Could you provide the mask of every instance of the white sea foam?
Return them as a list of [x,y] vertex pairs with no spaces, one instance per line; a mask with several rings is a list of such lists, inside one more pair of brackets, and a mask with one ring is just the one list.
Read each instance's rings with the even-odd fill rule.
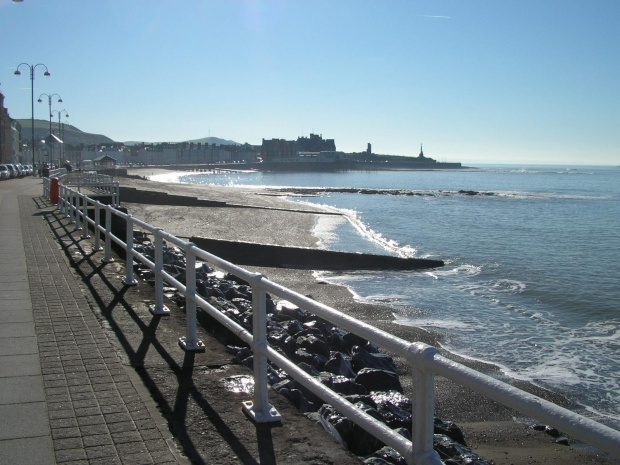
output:
[[161,182],[177,183],[181,183],[180,178],[188,174],[184,172],[176,172],[172,171],[168,173],[163,173],[155,175],[149,176],[148,179],[152,181]]

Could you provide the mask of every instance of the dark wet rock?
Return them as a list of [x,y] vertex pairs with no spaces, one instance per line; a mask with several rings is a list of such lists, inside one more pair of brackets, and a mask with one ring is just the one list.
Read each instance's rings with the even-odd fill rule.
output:
[[318,410],[319,406],[313,403],[307,399],[301,391],[296,389],[291,389],[283,388],[277,392],[285,397],[302,413],[316,412]]
[[323,404],[318,412],[318,420],[325,430],[329,433],[341,444],[347,446],[352,434],[354,424],[349,420],[338,412],[329,404]]
[[344,376],[348,378],[355,378],[356,375],[350,360],[350,358],[344,355],[340,352],[332,352],[330,357],[324,366],[324,370],[337,375]]
[[230,300],[234,299],[239,298],[247,300],[251,302],[252,298],[252,293],[251,289],[247,286],[231,286],[225,293],[226,298]]
[[315,367],[304,362],[298,363],[298,367],[308,374],[314,377],[319,377],[321,374]]
[[[332,406],[326,404],[321,407],[319,413],[322,419],[321,423],[327,431],[335,437],[340,437],[340,442],[345,443],[354,454],[361,456],[366,456],[383,447],[382,443],[335,410]],[[381,421],[379,414],[371,408],[364,404],[358,404],[365,412]],[[334,434],[334,429],[337,434]]]
[[342,352],[347,354],[350,353],[349,349],[340,331],[335,328],[333,328],[329,335],[325,338],[330,347],[332,351]]
[[297,339],[303,337],[313,336],[323,340],[325,340],[324,336],[323,335],[319,329],[315,328],[303,328],[303,330],[293,336]]
[[369,342],[362,337],[350,332],[347,332],[342,330],[338,330],[342,337],[347,347],[347,350],[350,354],[352,347],[357,346],[363,347]]
[[230,299],[233,305],[242,313],[248,311],[252,311],[252,302],[242,298],[233,298],[235,299]]
[[536,431],[545,431],[545,430],[547,426],[543,424],[534,424],[536,425],[532,425],[531,428],[532,429]]
[[249,283],[245,280],[235,275],[230,273],[226,273],[223,279],[233,282],[239,285],[245,286],[249,286]]
[[214,297],[225,299],[225,295],[218,286],[213,284],[210,280],[198,280],[196,284],[196,289],[198,293],[205,298]]
[[[394,391],[389,392],[375,392],[370,395],[375,402],[377,411],[379,412],[385,423],[393,429],[398,428],[404,428],[410,432],[412,425],[412,406],[410,400],[398,392]],[[403,401],[405,398],[408,402]]]
[[438,418],[434,418],[434,434],[444,435],[457,442],[465,446],[467,445],[462,431],[457,425],[452,422],[442,420]]
[[412,402],[408,397],[401,393],[396,391],[390,391],[388,390],[384,391],[376,391],[370,394],[370,397],[375,406],[385,402],[388,402],[408,412],[412,413]]
[[236,359],[241,363],[247,358],[252,356],[252,352],[250,348],[246,347],[244,347],[237,351],[235,355]]
[[559,437],[560,436],[560,432],[555,428],[551,426],[546,426],[545,431],[547,434],[555,438]]
[[322,370],[324,365],[327,360],[324,356],[317,354],[311,353],[304,349],[298,349],[293,353],[293,358],[297,364],[304,362],[318,369],[318,370]]
[[218,309],[222,311],[228,309],[232,310],[236,310],[238,311],[237,307],[227,300],[223,298],[217,297],[208,297],[210,298],[206,299],[209,304]]
[[377,405],[373,399],[372,395],[370,394],[367,394],[363,395],[351,395],[345,396],[346,400],[351,403],[354,404],[362,403],[367,405],[375,409],[376,409]]
[[451,440],[449,437],[442,435],[434,434],[433,444],[434,448],[444,462],[449,464],[448,460],[453,460],[450,463],[473,465],[491,465],[490,462],[485,461],[483,458],[474,453],[468,448]]
[[366,394],[366,389],[362,386],[353,382],[351,379],[341,376],[334,376],[330,373],[324,372],[320,374],[320,379],[321,383],[336,392],[343,395]]
[[330,355],[329,347],[325,341],[318,337],[313,335],[308,336],[302,336],[297,338],[297,347],[306,350],[311,353],[320,355],[327,359]]
[[362,463],[369,465],[389,464],[390,465],[406,465],[406,462],[403,456],[402,456],[392,448],[386,446],[374,452],[365,458]]
[[295,305],[287,301],[279,301],[276,305],[276,313],[280,318],[285,317],[289,319],[295,319],[303,323],[306,313],[306,312]]
[[285,380],[272,386],[275,391],[293,401],[294,404],[300,412],[305,413],[317,411],[323,403],[320,398],[308,390],[295,380]]
[[284,353],[290,356],[295,353],[296,348],[297,350],[297,345],[294,339],[286,332],[282,330],[277,331],[270,331],[267,336],[267,339],[270,345],[278,347],[282,349]]
[[354,370],[358,372],[364,368],[373,368],[391,372],[397,375],[397,368],[393,361],[392,357],[386,354],[378,353],[370,353],[359,346],[354,346],[351,351],[352,357],[352,363]]
[[[354,454],[361,456],[366,456],[379,449],[380,449],[386,445],[354,423],[351,436],[348,442],[349,448]],[[365,404],[360,403],[355,405],[370,416],[381,422],[383,422],[381,415],[374,409]]]
[[378,369],[369,368],[365,368],[359,371],[355,379],[355,382],[364,386],[369,392],[376,391],[396,390],[402,394],[403,390],[397,374],[392,372]]
[[560,445],[570,446],[570,442],[568,438],[564,437],[558,437],[555,442]]
[[[318,331],[324,338],[329,336],[333,327],[334,326],[329,323],[322,320],[317,318],[310,321],[303,322],[303,328],[307,330],[314,330]],[[313,333],[316,334],[318,333]]]
[[292,336],[296,336],[298,334],[303,331],[303,326],[301,322],[295,319],[291,319],[289,320],[283,321],[280,325],[288,334]]
[[251,369],[255,368],[254,367],[253,364],[253,355],[249,357],[248,357],[241,361],[241,365],[245,366]]
[[275,369],[269,365],[268,370],[268,381],[270,385],[273,385],[289,379],[287,373],[280,369]]

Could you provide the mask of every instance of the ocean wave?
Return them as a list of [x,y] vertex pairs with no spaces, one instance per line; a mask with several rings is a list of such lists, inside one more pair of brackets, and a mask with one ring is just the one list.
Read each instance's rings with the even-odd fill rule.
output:
[[[331,245],[337,242],[340,238],[336,232],[337,228],[343,225],[345,219],[360,236],[383,249],[396,255],[403,258],[415,258],[418,250],[414,247],[409,245],[400,245],[397,241],[387,238],[380,232],[374,230],[361,220],[357,211],[350,209],[338,208],[325,204],[295,200],[296,202],[320,207],[331,214],[336,213],[342,216],[326,218],[320,217],[315,224],[313,233],[319,240],[319,244],[323,247],[327,248]],[[357,250],[349,250],[352,252],[357,252]]]

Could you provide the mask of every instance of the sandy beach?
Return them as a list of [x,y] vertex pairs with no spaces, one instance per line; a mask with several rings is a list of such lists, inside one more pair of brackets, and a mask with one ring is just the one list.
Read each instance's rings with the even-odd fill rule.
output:
[[[317,240],[311,233],[321,209],[292,203],[282,198],[282,194],[262,189],[230,187],[202,186],[144,180],[137,177],[150,177],[171,171],[149,168],[128,170],[129,177],[116,177],[123,187],[187,196],[212,201],[225,202],[227,206],[201,207],[154,205],[121,201],[131,215],[181,238],[188,238],[193,236],[291,246],[318,247]],[[437,376],[436,380],[437,392],[436,416],[454,422],[462,428],[467,442],[474,452],[498,464],[515,464],[620,463],[617,459],[606,457],[576,441],[572,441],[570,446],[558,445],[552,436],[530,429],[535,420],[522,418],[518,413]],[[438,346],[442,343],[439,336],[422,329],[395,324],[392,309],[387,306],[371,305],[358,302],[346,288],[317,281],[310,270],[299,270],[272,268],[255,268],[270,279],[305,295],[309,294],[319,301],[376,326],[381,329],[409,341],[419,341]],[[570,409],[572,404],[564,397],[529,384],[519,383],[518,387]],[[442,350],[442,354],[485,373],[497,372],[496,366],[461,359]],[[406,393],[410,392],[410,379],[407,366],[397,359],[397,364],[402,371],[401,380]]]

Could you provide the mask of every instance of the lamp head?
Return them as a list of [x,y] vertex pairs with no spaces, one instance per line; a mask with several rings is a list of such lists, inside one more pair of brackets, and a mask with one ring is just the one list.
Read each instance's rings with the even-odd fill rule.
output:
[[62,103],[63,102],[61,98],[59,98],[58,101],[58,103]]
[[21,75],[21,72],[17,69],[14,73],[14,75],[18,75],[17,76]]
[[38,101],[40,103],[43,101],[39,98]]
[[50,75],[49,71],[46,70],[44,73],[44,76],[49,77]]

